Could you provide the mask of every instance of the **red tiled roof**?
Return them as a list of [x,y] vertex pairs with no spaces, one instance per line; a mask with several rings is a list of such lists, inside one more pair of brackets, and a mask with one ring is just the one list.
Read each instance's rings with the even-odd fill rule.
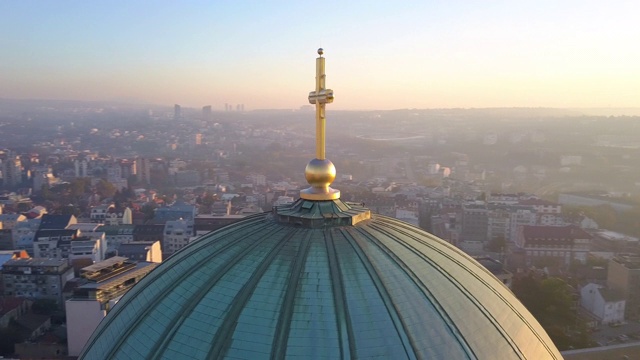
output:
[[539,238],[548,239],[550,238],[559,239],[563,238],[568,239],[589,239],[592,237],[588,233],[574,225],[564,226],[539,226],[523,225],[523,232],[525,239],[532,239]]

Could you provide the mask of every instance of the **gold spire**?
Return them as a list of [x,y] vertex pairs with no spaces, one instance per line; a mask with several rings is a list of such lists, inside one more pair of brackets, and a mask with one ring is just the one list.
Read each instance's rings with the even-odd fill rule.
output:
[[313,200],[332,200],[340,198],[340,191],[333,189],[329,186],[335,178],[336,174],[335,167],[331,161],[325,158],[325,104],[333,102],[333,90],[325,89],[325,58],[322,57],[323,53],[323,49],[321,47],[318,51],[319,56],[316,60],[316,86],[315,91],[309,93],[309,102],[316,105],[316,158],[310,161],[305,168],[305,177],[311,187],[301,191],[300,195],[302,199]]

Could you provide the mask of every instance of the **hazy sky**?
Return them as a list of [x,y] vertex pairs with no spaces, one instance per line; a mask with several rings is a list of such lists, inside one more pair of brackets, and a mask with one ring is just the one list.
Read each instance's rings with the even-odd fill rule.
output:
[[335,91],[334,109],[374,109],[519,106],[530,107],[640,107],[640,1],[509,0],[505,1],[281,1],[46,1],[0,0],[0,98],[25,98],[140,101],[168,105],[201,106],[210,104],[219,111],[227,103],[244,103],[246,108],[296,108],[307,103],[306,96],[314,87],[314,62],[317,47],[324,47],[327,60],[327,86]]

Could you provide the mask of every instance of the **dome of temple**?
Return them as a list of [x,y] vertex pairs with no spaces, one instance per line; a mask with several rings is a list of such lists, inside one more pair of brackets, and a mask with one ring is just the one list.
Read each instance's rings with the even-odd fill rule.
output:
[[91,337],[80,358],[87,359],[184,359],[339,358],[436,359],[562,359],[560,354],[539,324],[506,287],[481,265],[455,247],[411,225],[395,219],[373,214],[362,206],[337,200],[321,201],[299,199],[296,203],[276,208],[271,212],[252,216],[204,236],[165,261],[128,292],[112,310]]

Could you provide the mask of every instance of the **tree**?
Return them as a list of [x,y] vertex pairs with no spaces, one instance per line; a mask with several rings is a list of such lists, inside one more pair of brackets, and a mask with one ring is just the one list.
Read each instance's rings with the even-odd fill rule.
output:
[[35,314],[46,315],[50,315],[59,309],[57,304],[55,300],[47,299],[39,299],[34,301],[31,308]]
[[100,180],[96,185],[96,190],[99,195],[103,198],[108,198],[114,196],[117,190],[115,186],[109,182],[105,180]]
[[154,203],[146,203],[146,204],[142,206],[141,211],[144,215],[144,221],[150,220],[154,218],[155,214],[155,209],[156,207]]
[[14,354],[15,350],[15,344],[23,342],[24,340],[17,329],[14,328],[11,323],[10,326],[5,328],[0,328],[0,356],[6,356]]
[[89,191],[90,180],[87,178],[76,178],[71,181],[70,186],[70,195],[76,198],[80,197]]
[[502,252],[506,250],[506,246],[507,246],[506,240],[504,236],[498,236],[490,240],[487,246],[487,250],[494,252]]
[[77,217],[80,215],[80,209],[71,204],[67,204],[69,205],[63,205],[59,207],[57,212],[62,215],[73,215]]
[[[516,296],[538,321],[560,350],[585,347],[589,346],[585,323],[580,320],[574,310],[573,289],[563,279],[552,277],[539,279],[531,275],[515,279],[513,283],[513,291]],[[572,328],[571,332],[567,331]]]

